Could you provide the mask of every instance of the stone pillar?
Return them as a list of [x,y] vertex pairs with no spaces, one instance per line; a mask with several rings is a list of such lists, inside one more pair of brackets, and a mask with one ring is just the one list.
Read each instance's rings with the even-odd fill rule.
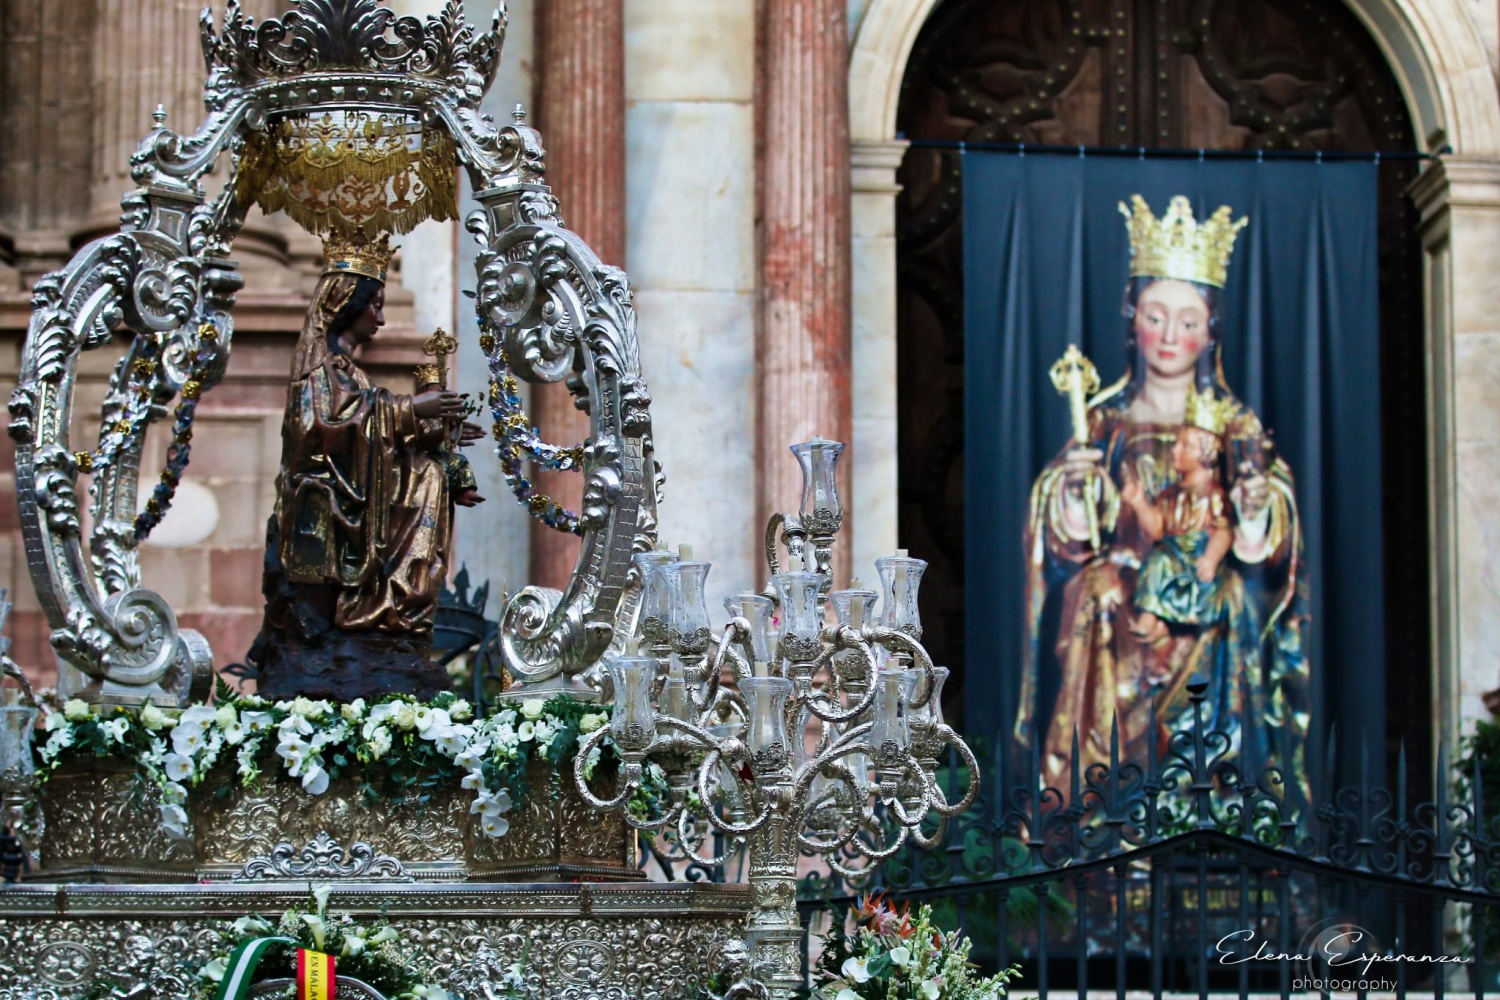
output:
[[[801,490],[801,474],[786,447],[815,435],[851,443],[850,155],[847,87],[848,27],[845,0],[765,0],[763,56],[759,79],[762,129],[759,370],[757,427],[758,524],[776,510],[796,510]],[[848,561],[853,518],[846,514],[835,564],[840,583],[852,574]],[[851,449],[843,463],[840,487],[848,509]]]
[[1500,549],[1500,521],[1493,515],[1500,502],[1500,394],[1494,390],[1500,367],[1500,304],[1491,264],[1500,242],[1500,161],[1454,156],[1428,166],[1411,191],[1420,213],[1427,282],[1426,319],[1429,415],[1429,478],[1431,493],[1434,670],[1440,736],[1452,747],[1461,733],[1471,732],[1472,720],[1487,718],[1486,693],[1494,700],[1500,649],[1500,568],[1493,554]]
[[895,177],[909,143],[902,140],[856,140],[852,145],[851,247],[852,331],[851,335],[853,386],[859,387],[852,404],[852,460],[850,472],[854,495],[845,502],[860,530],[854,541],[851,574],[874,581],[874,560],[898,548],[897,348],[895,197],[901,188]]
[[[547,150],[547,179],[560,204],[562,217],[591,247],[605,264],[625,266],[625,65],[623,0],[550,0],[536,8],[538,73],[536,121]],[[532,414],[545,440],[566,446],[588,437],[588,418],[573,406],[573,397],[561,384],[538,387],[532,391]],[[570,577],[579,553],[579,540],[535,521],[532,527],[530,583],[562,589]],[[582,475],[572,472],[539,474],[538,487],[570,509],[577,510],[581,499]]]

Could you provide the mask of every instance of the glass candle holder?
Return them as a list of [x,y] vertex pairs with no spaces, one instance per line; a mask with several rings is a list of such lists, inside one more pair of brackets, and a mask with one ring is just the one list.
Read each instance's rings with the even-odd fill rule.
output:
[[922,633],[918,605],[918,590],[922,575],[927,566],[927,561],[907,556],[903,552],[895,556],[882,557],[876,560],[876,567],[882,581],[883,601],[880,624],[899,630],[919,639]]
[[897,667],[882,668],[876,680],[877,688],[875,697],[873,722],[869,740],[876,753],[878,763],[887,766],[897,761],[911,745],[911,733],[908,719],[910,702],[915,690],[917,678],[915,671]]
[[670,612],[667,587],[656,571],[659,567],[678,561],[677,554],[663,550],[653,550],[634,554],[632,562],[642,581],[642,595],[639,616],[641,637],[651,646],[665,646],[667,642],[667,620]]
[[786,727],[785,706],[793,688],[792,682],[784,678],[771,676],[749,677],[739,683],[747,704],[749,717],[745,740],[750,753],[753,772],[758,776],[766,776],[785,768],[790,761],[791,754]]
[[942,741],[937,738],[937,730],[944,722],[941,700],[943,686],[950,674],[949,668],[934,665],[932,674],[933,678],[931,691],[927,702],[919,708],[913,708],[910,712],[910,725],[912,732],[912,744],[915,755],[920,759],[935,760],[942,749]]
[[18,705],[6,705],[0,708],[0,786],[8,785],[23,786],[31,782],[35,772],[35,763],[32,744],[33,730],[39,711],[33,707]]
[[701,655],[711,643],[711,626],[706,603],[706,578],[711,567],[708,561],[680,560],[662,565],[656,571],[667,591],[668,618],[667,623],[669,639],[675,652]]
[[650,698],[658,661],[654,656],[624,656],[606,658],[606,667],[614,687],[615,699],[610,725],[612,738],[624,756],[643,755],[655,738],[656,730],[654,714]]
[[820,637],[822,618],[819,597],[822,578],[819,574],[808,572],[788,572],[771,577],[770,583],[777,596],[780,612],[780,631],[777,654],[788,663],[808,663],[816,658],[822,647]]
[[[839,625],[846,625],[857,630],[879,623],[875,615],[875,605],[879,597],[877,591],[859,588],[832,591],[827,595]],[[834,666],[847,690],[857,698],[869,688],[869,666],[867,660],[859,651],[845,649],[834,656]]]
[[838,461],[845,447],[842,443],[818,438],[789,446],[800,466],[803,477],[803,490],[799,511],[804,527],[814,534],[830,534],[837,529],[842,516],[841,502],[837,492],[836,471]]
[[772,621],[775,610],[775,603],[764,595],[744,592],[725,599],[725,608],[732,617],[743,617],[750,623],[749,658],[752,662],[768,662],[772,657]]

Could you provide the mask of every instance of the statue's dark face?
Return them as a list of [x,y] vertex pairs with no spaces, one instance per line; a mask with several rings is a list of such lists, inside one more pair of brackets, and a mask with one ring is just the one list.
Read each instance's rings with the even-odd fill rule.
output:
[[350,348],[367,343],[373,339],[385,322],[383,311],[384,299],[384,292],[383,288],[374,294],[365,310],[357,316],[343,336]]

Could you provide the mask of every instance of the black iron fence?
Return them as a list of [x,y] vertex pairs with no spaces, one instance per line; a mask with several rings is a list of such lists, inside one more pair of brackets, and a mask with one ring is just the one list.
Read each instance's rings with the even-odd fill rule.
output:
[[[1290,739],[1261,761],[1230,732],[1209,729],[1204,721],[1206,685],[1192,684],[1192,722],[1144,761],[1122,760],[1116,731],[1109,761],[1072,769],[1067,789],[1016,776],[1041,774],[1036,757],[1009,760],[1002,745],[993,749],[983,791],[969,811],[949,822],[941,849],[903,851],[853,884],[821,868],[804,877],[800,903],[810,932],[865,893],[886,891],[903,900],[930,902],[946,923],[961,925],[975,941],[974,959],[990,969],[1021,964],[1023,995],[1098,990],[1217,994],[1318,992],[1470,994],[1500,993],[1500,810],[1487,807],[1478,765],[1456,785],[1446,748],[1440,748],[1429,774],[1412,774],[1405,751],[1397,750],[1388,783],[1384,745],[1340,753],[1333,734],[1317,755]],[[954,756],[937,773],[956,795],[967,779]],[[1311,775],[1283,764],[1311,757]],[[1408,791],[1416,786],[1433,790],[1419,800]]]

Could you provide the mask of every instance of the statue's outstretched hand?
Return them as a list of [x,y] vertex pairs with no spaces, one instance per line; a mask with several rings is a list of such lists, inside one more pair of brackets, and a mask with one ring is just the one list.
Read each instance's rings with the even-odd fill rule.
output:
[[413,397],[413,411],[417,417],[426,419],[437,418],[460,418],[464,415],[465,407],[463,398],[455,392],[439,390],[429,390]]
[[485,433],[482,427],[475,423],[466,421],[461,426],[459,442],[460,446],[469,446],[485,437]]
[[1242,521],[1255,521],[1270,503],[1270,486],[1266,477],[1254,469],[1249,462],[1240,464],[1241,477],[1232,490],[1232,498]]
[[473,507],[485,501],[484,497],[480,496],[476,489],[471,488],[463,491],[454,496],[454,503],[461,506],[468,507]]

